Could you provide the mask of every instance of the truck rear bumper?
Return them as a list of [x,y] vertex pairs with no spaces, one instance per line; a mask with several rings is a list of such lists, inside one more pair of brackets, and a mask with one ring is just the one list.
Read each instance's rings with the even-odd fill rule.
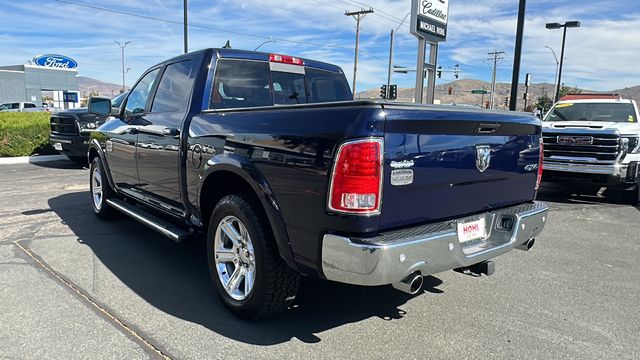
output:
[[[373,238],[362,239],[345,237],[331,234],[324,234],[322,248],[322,267],[324,275],[328,280],[366,286],[375,286],[395,283],[418,271],[425,276],[453,269],[468,267],[506,253],[540,234],[547,220],[548,207],[544,203],[534,202],[460,219],[386,233]],[[475,220],[485,218],[488,236],[473,243],[459,243],[457,231],[457,223]]]

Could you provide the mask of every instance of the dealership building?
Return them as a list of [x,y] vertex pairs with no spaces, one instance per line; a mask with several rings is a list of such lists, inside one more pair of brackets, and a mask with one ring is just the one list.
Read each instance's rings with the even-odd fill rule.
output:
[[0,66],[0,104],[10,102],[32,102],[40,106],[45,96],[51,98],[54,107],[67,109],[78,107],[78,98],[77,63],[73,60],[64,56],[56,55],[44,55],[35,58],[31,64],[21,65]]

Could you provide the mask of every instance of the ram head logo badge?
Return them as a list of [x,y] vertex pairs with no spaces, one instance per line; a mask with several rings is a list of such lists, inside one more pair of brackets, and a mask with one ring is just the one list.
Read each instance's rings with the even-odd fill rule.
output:
[[491,150],[490,146],[486,145],[476,145],[476,167],[481,173],[486,171],[489,168],[491,159]]

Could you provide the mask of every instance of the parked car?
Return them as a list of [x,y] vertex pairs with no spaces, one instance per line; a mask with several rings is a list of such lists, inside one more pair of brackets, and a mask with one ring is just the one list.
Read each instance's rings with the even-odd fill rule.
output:
[[6,103],[0,104],[0,112],[43,112],[46,110],[42,107],[37,107],[35,103],[27,102],[14,102],[10,103]]
[[132,88],[121,109],[115,112],[109,99],[91,98],[88,105],[91,113],[111,117],[92,134],[89,154],[92,211],[103,220],[120,211],[176,241],[183,241],[198,233],[205,234],[210,275],[224,304],[239,317],[253,319],[285,309],[295,298],[301,275],[365,286],[391,285],[413,295],[421,289],[423,276],[453,269],[490,275],[495,267],[491,259],[517,248],[529,250],[545,225],[548,206],[534,200],[541,175],[541,122],[530,114],[354,100],[342,69],[326,63],[282,55],[224,49],[210,49],[175,57],[148,69]]
[[[61,110],[53,113],[50,119],[50,129],[49,142],[56,150],[65,155],[72,161],[82,164],[87,164],[87,154],[89,146],[90,133],[103,123],[108,117],[89,113],[88,108],[79,108],[75,109]],[[112,106],[119,108],[126,96],[126,93],[119,95],[112,99]]]
[[637,104],[633,101],[615,97],[590,99],[583,96],[578,100],[567,100],[558,102],[549,112],[543,121],[544,148],[545,152],[544,165],[545,170],[544,181],[571,184],[583,184],[608,187],[622,192],[627,201],[637,205],[640,201],[640,176],[639,172],[640,154],[640,126],[638,122],[639,114]]

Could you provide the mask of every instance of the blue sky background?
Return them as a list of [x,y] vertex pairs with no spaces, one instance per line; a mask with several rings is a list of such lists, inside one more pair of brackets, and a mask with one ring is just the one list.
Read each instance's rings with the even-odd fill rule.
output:
[[[168,20],[174,23],[130,16],[81,6],[54,0],[30,0],[16,1],[0,0],[0,65],[21,64],[41,53],[57,53],[70,56],[79,62],[79,74],[114,83],[121,83],[120,50],[114,41],[132,41],[127,48],[127,84],[131,83],[147,68],[157,62],[182,53],[182,0],[69,0],[74,2]],[[389,33],[410,10],[410,0],[304,0],[292,1],[270,0],[190,0],[190,46],[191,50],[222,46],[229,39],[234,48],[253,49],[271,37],[290,40],[295,42],[278,41],[266,44],[260,50],[300,56],[335,63],[343,67],[350,80],[352,75],[355,20],[344,15],[344,10],[355,10],[371,6],[377,11],[364,20],[361,35],[361,61],[359,73],[359,90],[376,88],[386,81]],[[556,65],[552,54],[544,45],[552,46],[560,57],[561,30],[545,30],[544,23],[581,20],[583,27],[569,30],[563,83],[590,89],[609,90],[640,85],[640,68],[638,64],[640,47],[640,0],[611,1],[593,0],[528,0],[522,73],[531,73],[535,82],[553,82]],[[498,82],[510,82],[513,57],[518,0],[451,0],[448,41],[440,47],[439,65],[449,69],[459,62],[463,71],[461,78],[491,80],[487,53],[494,50],[507,52],[499,67]],[[417,41],[409,32],[408,20],[400,29],[396,41],[395,64],[415,67]],[[403,87],[413,87],[416,75],[396,74],[393,81]],[[445,73],[441,82],[453,81],[453,74]]]

